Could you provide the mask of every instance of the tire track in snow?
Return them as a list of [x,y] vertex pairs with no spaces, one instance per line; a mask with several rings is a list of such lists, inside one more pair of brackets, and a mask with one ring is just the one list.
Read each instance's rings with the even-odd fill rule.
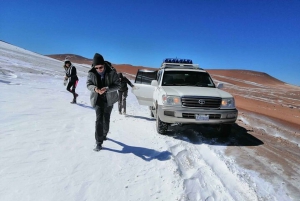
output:
[[171,152],[178,167],[178,170],[184,182],[186,200],[258,200],[255,190],[250,187],[247,182],[243,181],[243,178],[239,178],[236,174],[232,173],[228,168],[225,160],[220,154],[215,152],[210,146],[202,143],[196,144],[189,143],[187,137],[181,136],[181,142],[170,140],[166,140]]

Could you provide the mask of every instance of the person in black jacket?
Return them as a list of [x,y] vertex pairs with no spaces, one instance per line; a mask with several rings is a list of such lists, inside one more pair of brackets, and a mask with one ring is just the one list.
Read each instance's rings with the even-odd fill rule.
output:
[[75,91],[79,78],[78,80],[77,74],[76,67],[72,65],[71,61],[67,59],[64,62],[64,67],[66,75],[65,76],[65,83],[69,80],[66,90],[73,94],[73,101],[71,102],[72,104],[76,103],[76,99],[78,95]]
[[123,114],[126,115],[126,99],[128,95],[128,89],[127,84],[131,86],[131,87],[135,87],[134,86],[122,73],[118,73],[121,84],[121,86],[119,90],[118,91],[119,95],[118,106],[119,114],[122,114],[122,108],[123,110]]
[[116,71],[109,62],[105,61],[101,54],[95,53],[93,60],[92,69],[88,71],[87,83],[87,87],[90,92],[90,101],[93,108],[95,108],[96,113],[96,117],[95,134],[96,144],[95,151],[100,151],[102,148],[102,144],[104,140],[106,140],[110,125],[110,118],[114,103],[118,102],[118,94],[117,92],[120,87],[120,81],[118,75]]

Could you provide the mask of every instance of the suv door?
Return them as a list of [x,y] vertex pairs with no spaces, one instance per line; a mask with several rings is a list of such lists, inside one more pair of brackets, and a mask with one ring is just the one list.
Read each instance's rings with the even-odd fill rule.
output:
[[138,70],[134,84],[135,88],[132,89],[132,92],[136,97],[140,105],[153,106],[153,92],[155,88],[155,87],[151,85],[151,81],[157,79],[157,71],[139,70]]

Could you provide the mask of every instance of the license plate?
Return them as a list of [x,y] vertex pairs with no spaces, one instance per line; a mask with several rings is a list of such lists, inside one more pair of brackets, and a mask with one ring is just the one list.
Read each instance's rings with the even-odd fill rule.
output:
[[195,116],[196,120],[203,121],[209,121],[209,115],[202,115],[196,114]]

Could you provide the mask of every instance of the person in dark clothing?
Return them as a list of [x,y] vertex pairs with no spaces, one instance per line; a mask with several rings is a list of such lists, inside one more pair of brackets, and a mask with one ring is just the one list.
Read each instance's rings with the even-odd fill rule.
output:
[[102,148],[102,144],[105,139],[106,141],[107,134],[109,130],[110,124],[110,118],[114,103],[118,102],[118,94],[117,92],[120,87],[120,81],[118,75],[116,71],[109,62],[105,61],[102,55],[95,53],[93,60],[92,69],[88,72],[87,81],[87,88],[91,91],[90,95],[90,99],[92,107],[95,108],[96,113],[95,132],[96,147],[94,150],[99,152]]
[[65,76],[65,84],[69,81],[67,85],[67,91],[68,91],[73,94],[73,101],[71,102],[72,104],[76,103],[76,99],[78,96],[78,95],[75,91],[77,85],[79,80],[77,76],[77,74],[76,67],[72,65],[71,61],[67,59],[64,62],[64,67],[66,75]]
[[118,106],[119,114],[122,114],[122,110],[123,108],[123,113],[125,116],[126,112],[126,99],[128,95],[128,89],[127,84],[131,86],[133,89],[134,85],[121,73],[118,73],[121,84],[121,86],[119,90],[118,91],[119,95]]

